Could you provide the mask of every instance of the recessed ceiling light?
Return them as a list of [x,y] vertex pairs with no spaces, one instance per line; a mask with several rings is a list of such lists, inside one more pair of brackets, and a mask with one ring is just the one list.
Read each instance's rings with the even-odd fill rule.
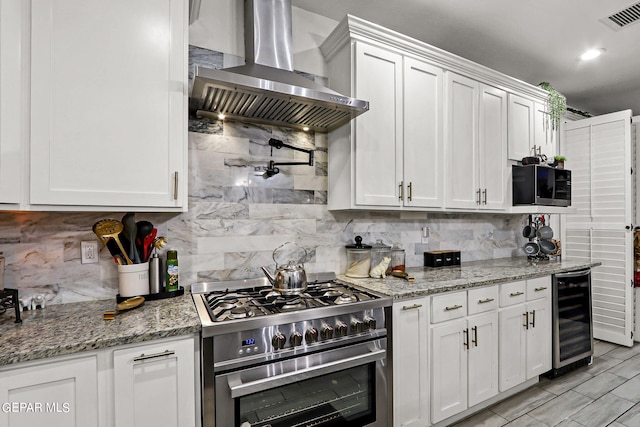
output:
[[225,117],[224,113],[219,113],[217,117],[218,117],[219,120],[224,120],[225,118]]
[[307,132],[308,131],[311,129],[307,126],[304,126],[303,129],[303,131]]
[[596,58],[600,56],[606,52],[606,50],[602,48],[593,48],[595,49],[590,49],[581,54],[580,57],[581,60],[590,60]]

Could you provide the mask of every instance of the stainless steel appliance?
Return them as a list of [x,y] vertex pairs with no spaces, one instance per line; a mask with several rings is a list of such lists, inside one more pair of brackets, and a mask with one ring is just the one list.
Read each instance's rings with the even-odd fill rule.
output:
[[590,269],[554,274],[553,279],[553,366],[551,377],[557,376],[576,367],[591,363],[593,352],[593,333],[591,287],[591,276]]
[[348,122],[369,109],[369,102],[340,94],[294,72],[293,66],[292,19],[291,0],[245,0],[244,7],[245,31],[245,65],[219,70],[197,66],[190,101],[190,108],[197,111],[197,115],[217,117],[219,113],[231,118],[261,123],[274,124],[322,132],[330,131]]
[[533,164],[524,166],[512,165],[512,183],[513,205],[571,206],[571,170],[561,169],[540,165]]
[[297,295],[284,295],[275,291],[266,278],[237,281],[198,283],[192,285],[193,298],[203,325],[202,338],[203,425],[207,427],[290,426],[390,426],[387,348],[387,322],[392,299],[352,287],[335,280],[335,273],[309,274],[306,291]]

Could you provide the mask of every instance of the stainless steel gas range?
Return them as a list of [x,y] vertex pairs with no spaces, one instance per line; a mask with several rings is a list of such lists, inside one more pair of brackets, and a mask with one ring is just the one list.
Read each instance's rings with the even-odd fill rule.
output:
[[202,338],[203,426],[208,427],[291,426],[390,426],[387,348],[387,322],[390,318],[391,299],[338,282],[333,273],[309,275],[308,290],[298,295],[281,295],[274,291],[266,278],[237,281],[197,283],[192,285],[193,298],[203,325]]

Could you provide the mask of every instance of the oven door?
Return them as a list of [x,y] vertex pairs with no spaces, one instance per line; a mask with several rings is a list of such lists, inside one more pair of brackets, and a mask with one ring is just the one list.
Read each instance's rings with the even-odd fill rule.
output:
[[241,370],[215,375],[216,427],[251,427],[336,426],[340,425],[359,426],[387,426],[387,421],[386,340],[378,340],[262,365]]

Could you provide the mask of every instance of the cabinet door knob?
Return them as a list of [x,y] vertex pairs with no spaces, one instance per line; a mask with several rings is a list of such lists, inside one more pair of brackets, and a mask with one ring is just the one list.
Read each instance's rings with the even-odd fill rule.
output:
[[476,204],[479,205],[481,204],[481,189],[479,188],[476,192]]
[[487,188],[483,189],[482,194],[483,192],[483,204],[486,205],[487,203],[487,189],[485,189]]
[[404,200],[404,183],[402,180],[399,185],[399,199],[400,201]]
[[468,351],[469,347],[469,332],[468,328],[464,330],[463,331],[464,337],[463,344],[464,346]]
[[412,201],[412,182],[410,182],[408,186],[409,195],[408,196],[408,200],[411,201]]
[[525,322],[523,326],[528,330],[529,328],[529,312],[527,312],[523,314],[525,317]]
[[472,327],[473,335],[472,343],[473,343],[476,348],[478,345],[478,335],[477,326],[473,326],[475,327]]

